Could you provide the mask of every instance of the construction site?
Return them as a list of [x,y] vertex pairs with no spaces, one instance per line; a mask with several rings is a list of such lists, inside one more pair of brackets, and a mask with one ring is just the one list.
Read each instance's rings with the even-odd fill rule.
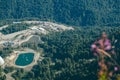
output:
[[[13,24],[20,24],[22,23],[36,25],[34,26],[29,26],[29,28],[25,30],[20,31],[13,33],[5,35],[4,34],[0,32],[0,46],[5,47],[10,46],[14,47],[19,46],[24,43],[27,42],[36,42],[43,43],[41,40],[39,35],[45,35],[51,32],[57,32],[67,30],[73,30],[73,28],[71,27],[67,27],[63,25],[56,24],[51,22],[36,21],[25,21],[21,22],[13,22]],[[9,27],[9,25],[5,25],[1,27],[0,28],[1,31],[3,29]]]
[[[39,52],[29,48],[30,47],[23,48],[22,45],[26,44],[24,43],[31,44],[31,43],[38,44],[44,44],[44,41],[41,40],[41,35],[45,35],[44,36],[50,33],[55,32],[59,32],[67,30],[74,30],[74,28],[72,27],[67,27],[67,26],[54,23],[50,22],[38,21],[23,21],[21,22],[13,22],[12,25],[17,24],[29,24],[30,26],[26,29],[18,31],[13,33],[7,34],[5,34],[1,32],[3,29],[7,29],[12,24],[8,24],[0,27],[0,49],[2,49],[10,47],[12,48],[12,53],[10,53],[5,57],[4,58],[5,64],[1,66],[4,70],[7,67],[12,67],[16,68],[21,69],[21,68],[26,70],[29,71],[30,71],[35,64],[37,64],[37,61],[42,61],[44,58],[41,53],[43,52],[41,51],[39,51]],[[30,64],[24,66],[16,65],[16,61],[21,54],[25,54],[27,53],[32,53],[34,54],[33,59]],[[3,73],[6,75],[7,79],[12,80],[14,80],[12,76],[10,75],[16,72],[14,69],[11,73]],[[29,61],[29,57],[25,57],[25,61],[27,62]],[[24,55],[22,58],[24,59]],[[23,59],[22,63],[24,61]]]

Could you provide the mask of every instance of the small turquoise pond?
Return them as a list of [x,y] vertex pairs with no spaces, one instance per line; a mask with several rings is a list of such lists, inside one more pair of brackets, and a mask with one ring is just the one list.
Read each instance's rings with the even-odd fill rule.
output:
[[21,53],[23,54],[19,54],[17,60],[16,58],[15,64],[19,66],[25,66],[30,64],[30,62],[31,64],[34,58],[34,53]]

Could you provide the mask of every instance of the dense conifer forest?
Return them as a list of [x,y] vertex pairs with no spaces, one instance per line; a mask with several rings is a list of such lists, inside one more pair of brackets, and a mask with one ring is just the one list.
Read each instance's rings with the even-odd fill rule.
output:
[[38,19],[42,20],[53,21],[63,23],[70,25],[79,26],[87,26],[91,25],[91,26],[95,25],[99,25],[118,26],[119,24],[120,18],[119,14],[120,12],[119,8],[120,8],[119,4],[120,2],[119,0],[84,0],[8,0],[1,0],[0,3],[0,20],[7,19],[7,20],[12,19]]
[[[119,61],[120,57],[120,5],[120,0],[0,0],[0,25],[4,25],[9,23],[13,21],[30,20],[37,20],[48,21],[65,24],[67,25],[74,26],[75,30],[66,31],[60,32],[55,32],[45,35],[41,36],[41,38],[44,42],[44,44],[39,44],[38,43],[37,48],[42,48],[43,50],[44,55],[45,59],[42,61],[38,61],[38,64],[33,67],[31,71],[27,72],[25,70],[21,69],[17,69],[17,72],[11,75],[16,79],[14,80],[98,80],[98,76],[97,74],[99,69],[98,62],[96,58],[93,54],[90,48],[92,43],[98,38],[99,38],[101,34],[103,31],[107,33],[109,38],[110,38],[112,45],[116,46],[115,47],[114,50],[116,53],[117,57],[116,61],[119,65],[120,63]],[[21,25],[12,25],[9,27],[0,31],[6,34],[8,34],[13,32],[17,32],[17,31],[26,29],[28,25],[24,25],[22,24],[22,27],[18,27],[21,26]],[[0,55],[4,57],[5,57],[8,52],[10,53],[11,49],[12,48],[8,48],[8,49],[4,51],[4,50],[0,51]],[[0,80],[6,80],[6,76],[1,73],[7,71],[0,68]],[[120,71],[116,72],[115,72],[111,78],[113,80],[117,80],[116,78],[120,75]],[[115,45],[114,42],[116,40],[118,41]],[[8,71],[14,69],[14,68],[6,70]],[[11,29],[15,29],[13,30],[11,32]]]

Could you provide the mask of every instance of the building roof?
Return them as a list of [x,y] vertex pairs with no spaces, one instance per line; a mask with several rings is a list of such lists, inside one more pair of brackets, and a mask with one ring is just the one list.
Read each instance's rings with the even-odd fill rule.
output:
[[4,64],[4,61],[2,57],[0,55],[0,66]]

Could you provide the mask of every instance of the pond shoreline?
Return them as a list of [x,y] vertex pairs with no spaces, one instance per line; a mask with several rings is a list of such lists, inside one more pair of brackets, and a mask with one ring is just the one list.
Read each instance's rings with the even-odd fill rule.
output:
[[[25,50],[15,51],[11,54],[9,58],[6,58],[6,64],[3,65],[6,66],[12,66],[16,68],[26,68],[34,66],[36,63],[37,65],[37,60],[39,59],[40,55],[41,54],[31,49],[23,49]],[[26,53],[33,53],[34,55],[33,61],[29,64],[24,66],[20,66],[15,64],[16,61],[20,54],[25,54]],[[13,56],[14,57],[10,60],[9,61],[10,57],[12,57]]]
[[15,65],[20,66],[25,66],[30,65],[33,61],[34,63],[34,60],[35,56],[34,58],[35,54],[32,52],[24,52],[26,53],[22,53],[17,56],[15,61],[14,62]]

